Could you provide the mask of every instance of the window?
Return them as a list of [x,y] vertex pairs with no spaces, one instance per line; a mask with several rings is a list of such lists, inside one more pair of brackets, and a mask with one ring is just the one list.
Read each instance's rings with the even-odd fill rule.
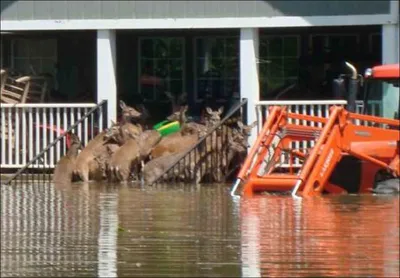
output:
[[19,72],[23,74],[36,74],[47,73],[51,74],[55,77],[55,65],[57,61],[57,39],[13,39],[12,42],[12,53],[11,66]]
[[267,97],[268,93],[284,85],[288,82],[295,82],[298,78],[298,74],[299,64],[298,60],[299,56],[299,45],[300,47],[299,36],[289,35],[287,36],[260,36],[259,59],[260,85],[260,92],[263,97]]
[[146,101],[159,101],[168,100],[163,92],[168,91],[174,94],[180,94],[185,91],[184,76],[184,39],[177,37],[168,37],[164,38],[140,38],[139,41],[139,83],[139,92]]
[[230,36],[202,37],[195,38],[195,98],[198,102],[206,97],[204,96],[209,96],[214,99],[225,100],[233,95],[233,93],[239,91],[239,65],[238,61],[239,53],[239,42],[238,37]]
[[322,34],[311,35],[311,45],[313,53],[326,53],[324,54],[332,53],[344,55],[347,57],[354,57],[359,51],[359,36],[355,34],[330,34],[326,35]]

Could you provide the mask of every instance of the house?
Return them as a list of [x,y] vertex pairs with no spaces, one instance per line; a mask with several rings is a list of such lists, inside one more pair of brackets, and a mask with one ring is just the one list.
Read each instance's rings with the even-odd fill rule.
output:
[[248,120],[253,121],[256,116],[253,107],[256,101],[273,97],[277,90],[288,82],[298,82],[301,77],[304,84],[315,91],[322,90],[322,85],[329,75],[337,72],[329,69],[346,59],[352,62],[362,69],[381,62],[386,63],[399,61],[399,1],[256,1],[1,1],[1,67],[12,68],[21,71],[31,70],[52,74],[55,97],[62,97],[69,102],[87,93],[87,101],[96,102],[107,98],[109,120],[116,120],[118,97],[133,103],[139,98],[156,112],[166,110],[164,91],[170,91],[175,94],[188,92],[188,102],[195,111],[207,94],[211,94],[215,104],[223,105],[234,97],[249,98]]

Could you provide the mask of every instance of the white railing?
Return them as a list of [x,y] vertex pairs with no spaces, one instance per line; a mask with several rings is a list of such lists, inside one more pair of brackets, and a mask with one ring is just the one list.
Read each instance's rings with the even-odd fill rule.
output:
[[[52,142],[73,124],[80,119],[97,104],[51,104],[28,103],[26,104],[0,104],[1,119],[0,124],[0,153],[1,168],[20,168],[42,151],[48,144]],[[85,144],[98,133],[98,127],[103,127],[103,118],[102,109],[97,112],[92,114],[80,124],[74,132],[80,137],[81,141]],[[61,156],[65,155],[66,145],[66,140],[64,139],[59,141],[56,145],[45,154],[43,161],[39,161],[31,165],[30,168],[53,168]]]

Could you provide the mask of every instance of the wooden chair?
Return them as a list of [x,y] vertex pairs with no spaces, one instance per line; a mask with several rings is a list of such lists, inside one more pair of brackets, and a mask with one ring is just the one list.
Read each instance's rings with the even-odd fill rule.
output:
[[41,103],[44,101],[47,94],[47,85],[48,83],[46,77],[36,76],[25,76],[17,78],[12,77],[8,76],[7,72],[3,70],[1,77],[2,82],[1,87],[1,103],[10,103],[14,104],[19,103]]
[[[14,77],[9,75],[5,69],[1,69],[1,103],[15,104],[22,103],[42,103],[45,99],[47,92],[48,83],[47,78],[40,76],[30,76]],[[9,136],[9,126],[8,113],[4,116],[5,128],[5,140],[10,141],[9,143],[12,144],[13,148],[15,147],[15,128],[14,124],[15,122],[14,115],[11,115],[11,126],[12,124],[11,132],[11,136]],[[1,121],[0,124],[1,126],[3,121]],[[0,138],[2,135],[0,132]]]

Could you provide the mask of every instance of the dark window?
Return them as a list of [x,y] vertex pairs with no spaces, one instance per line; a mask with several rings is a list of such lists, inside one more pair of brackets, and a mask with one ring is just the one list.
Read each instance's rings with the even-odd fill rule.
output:
[[238,92],[239,80],[239,41],[237,37],[225,36],[220,37],[203,37],[195,39],[195,49],[196,57],[195,68],[196,100],[201,100],[207,95],[215,99],[228,99],[234,92]]
[[148,101],[153,101],[166,100],[165,91],[178,95],[184,91],[184,39],[179,37],[169,37],[167,38],[140,38],[139,41],[139,86],[139,93]]

